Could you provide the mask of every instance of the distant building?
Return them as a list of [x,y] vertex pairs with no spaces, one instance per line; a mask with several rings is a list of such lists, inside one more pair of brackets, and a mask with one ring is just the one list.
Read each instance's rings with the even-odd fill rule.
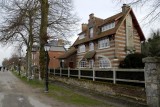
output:
[[[64,48],[62,40],[58,41],[60,40],[51,40],[49,44],[51,45],[50,50],[48,52],[50,60],[48,67],[51,69],[56,68],[60,68],[60,62],[58,58],[59,56],[65,53],[66,49]],[[32,49],[32,65],[35,66],[39,67],[39,47],[40,46],[34,45]]]
[[144,35],[141,29],[133,11],[128,5],[124,4],[122,7],[122,12],[121,12],[110,17],[105,19],[102,19],[94,16],[94,14],[90,14],[89,17],[88,23],[84,24],[82,24],[82,32],[78,34],[79,36],[70,49],[63,55],[59,57],[60,60],[64,60],[65,67],[82,68],[90,68],[94,67],[101,68],[105,68],[118,67],[120,62],[121,61],[125,58],[127,54],[133,53],[138,52],[136,53],[141,53],[141,41],[144,41],[145,39]]

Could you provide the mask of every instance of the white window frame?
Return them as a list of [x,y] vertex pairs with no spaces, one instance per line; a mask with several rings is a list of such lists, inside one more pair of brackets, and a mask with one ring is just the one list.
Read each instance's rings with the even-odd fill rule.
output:
[[90,60],[89,61],[89,68],[93,68],[94,66],[94,60],[92,59]]
[[101,57],[99,59],[99,68],[111,68],[111,65],[109,59]]
[[103,26],[102,25],[101,31],[103,32],[111,29],[115,27],[115,22],[112,22],[107,24]]
[[79,40],[85,38],[85,33],[83,33],[79,35]]
[[80,45],[78,49],[78,52],[81,53],[86,51],[85,45]]
[[85,62],[84,60],[80,61],[79,65],[80,63],[80,68],[86,68],[86,63],[87,65],[86,61]]
[[89,30],[90,38],[94,37],[93,36],[93,31],[94,33],[93,28],[92,26]]
[[103,38],[105,39],[101,39],[98,41],[98,45],[99,49],[107,48],[110,47],[110,43],[109,38]]
[[95,43],[91,42],[89,44],[89,51],[95,50],[94,49],[94,44]]

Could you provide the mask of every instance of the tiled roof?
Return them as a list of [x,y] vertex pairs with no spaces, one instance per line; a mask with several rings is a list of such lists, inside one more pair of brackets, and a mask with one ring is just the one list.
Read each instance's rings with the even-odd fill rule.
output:
[[68,51],[63,54],[64,55],[59,56],[59,59],[64,59],[75,53],[76,53],[76,49],[73,47],[71,47]]
[[119,13],[115,15],[105,19],[103,22],[102,24],[101,22],[101,26],[102,26],[107,23],[113,22],[113,21],[117,20],[123,16],[124,15],[121,11],[121,13]]
[[116,34],[116,33],[118,30],[120,26],[123,22],[128,14],[129,14],[130,12],[133,17],[133,22],[137,25],[135,25],[138,30],[138,32],[140,35],[141,41],[145,40],[144,34],[143,33],[138,23],[137,19],[136,19],[134,14],[131,8],[125,13],[126,14],[122,13],[122,12],[108,18],[104,19],[105,20],[96,17],[95,19],[98,25],[98,27],[100,27],[108,23],[115,21],[117,21],[116,26],[112,29],[102,32],[99,33],[92,38],[87,37],[83,39],[80,39],[80,41],[78,37],[77,39],[73,45],[75,46],[81,44],[95,40],[101,38],[111,35]]
[[[74,46],[84,43],[98,39],[106,36],[111,35],[116,33],[117,27],[114,28],[109,30],[108,30],[104,32],[101,32],[93,37],[94,38],[88,38],[81,39],[79,40],[78,38],[74,44]],[[106,19],[103,19],[105,20],[95,17],[95,21],[96,20],[98,26],[103,26],[104,24],[112,22],[122,17],[123,16],[122,12],[120,13],[119,13]]]

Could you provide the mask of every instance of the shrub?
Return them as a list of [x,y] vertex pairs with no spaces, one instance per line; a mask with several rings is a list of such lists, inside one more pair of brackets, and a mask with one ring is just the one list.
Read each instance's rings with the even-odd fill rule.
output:
[[123,61],[121,61],[119,67],[122,68],[144,68],[144,62],[143,64],[142,60],[145,56],[145,55],[138,53],[133,53],[135,54],[131,54],[127,55]]

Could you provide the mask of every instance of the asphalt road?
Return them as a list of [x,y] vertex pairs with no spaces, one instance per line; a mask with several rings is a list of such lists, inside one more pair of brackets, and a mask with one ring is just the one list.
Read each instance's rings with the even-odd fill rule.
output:
[[27,85],[22,82],[11,73],[12,72],[6,71],[4,72],[0,71],[0,107],[70,107],[69,105],[65,105],[61,102],[60,102],[53,100],[50,99],[41,94],[41,93],[43,93],[38,90],[33,89]]

